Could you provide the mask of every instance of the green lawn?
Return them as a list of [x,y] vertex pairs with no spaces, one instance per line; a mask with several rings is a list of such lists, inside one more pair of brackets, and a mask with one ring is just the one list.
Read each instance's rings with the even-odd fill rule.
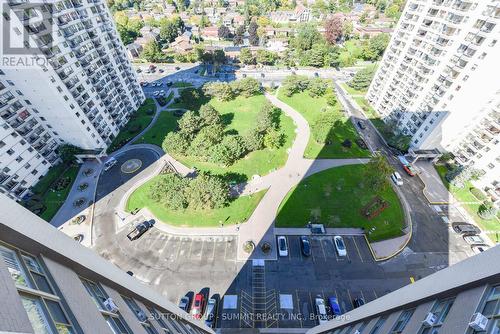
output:
[[107,152],[112,152],[120,148],[128,142],[134,137],[148,126],[152,119],[156,110],[156,106],[154,100],[150,98],[147,98],[144,103],[131,117],[127,124],[121,129],[119,133],[114,139],[109,147],[108,146]]
[[287,194],[280,206],[276,222],[276,227],[304,227],[314,217],[327,227],[350,227],[363,228],[367,231],[375,226],[375,231],[367,233],[369,241],[378,241],[402,235],[402,229],[404,225],[404,214],[397,195],[390,186],[379,195],[390,204],[381,214],[370,220],[366,219],[360,212],[361,208],[365,205],[375,196],[374,192],[362,185],[364,165],[353,165],[334,168],[312,175],[301,182]]
[[146,207],[161,221],[168,224],[181,227],[217,227],[222,221],[226,226],[246,221],[251,215],[262,198],[265,194],[266,190],[247,196],[245,196],[234,199],[228,206],[220,209],[208,210],[204,211],[184,210],[175,211],[166,209],[165,207],[153,201],[148,197],[149,189],[154,180],[152,179],[134,191],[128,199],[126,209],[129,212],[137,208],[142,208]]
[[446,166],[442,165],[436,165],[435,167],[442,180],[443,183],[448,190],[462,205],[484,232],[488,231],[490,233],[486,233],[493,242],[498,242],[497,238],[497,234],[500,234],[500,220],[497,215],[496,219],[485,220],[478,216],[477,212],[482,202],[475,197],[469,190],[474,187],[469,181],[464,188],[459,188],[452,185],[447,181],[445,177],[447,170]]
[[[365,157],[370,156],[370,151],[362,149],[356,145],[355,140],[360,137],[353,125],[345,114],[340,109],[342,104],[338,103],[335,107],[328,106],[324,97],[313,98],[306,92],[295,94],[291,97],[287,97],[280,90],[278,94],[279,99],[286,103],[303,115],[310,125],[314,123],[315,119],[323,112],[328,111],[333,111],[337,113],[340,123],[334,126],[333,131],[335,139],[330,145],[316,142],[312,133],[303,157],[312,159],[319,158],[342,158]],[[353,143],[351,148],[345,148],[340,144],[346,139],[350,139]]]
[[174,82],[172,86],[176,88],[181,88],[192,87],[192,84],[188,82]]
[[173,115],[171,111],[164,110],[160,114],[156,122],[143,136],[138,139],[135,143],[146,143],[153,144],[157,145],[161,147],[166,134],[176,129],[178,119]]
[[[286,138],[285,143],[281,148],[273,150],[269,149],[264,149],[252,152],[228,167],[224,167],[213,163],[200,161],[195,157],[174,155],[174,157],[189,167],[195,167],[199,170],[206,171],[216,174],[236,173],[241,175],[248,179],[255,175],[264,175],[283,166],[286,162],[288,156],[287,149],[291,147],[295,136],[293,120],[281,112],[280,119],[280,127]],[[259,95],[248,98],[240,97],[230,101],[223,102],[213,99],[209,102],[219,111],[227,125],[226,131],[234,131],[242,135],[253,127],[255,123],[257,115],[266,100],[263,95]]]
[[[33,200],[23,203],[28,209],[32,210],[43,205],[46,209],[38,215],[46,221],[50,221],[54,216],[65,201],[79,170],[79,166],[68,166],[63,164],[59,164],[51,168],[48,172],[32,189],[35,195]],[[56,183],[57,180],[66,178],[67,176],[70,180],[70,181],[65,188],[57,191],[53,190],[51,186]],[[37,202],[36,197],[41,200]]]
[[343,82],[339,84],[350,94],[353,95],[365,95],[367,91],[365,90],[359,91],[361,90],[357,90],[347,85],[347,84]]

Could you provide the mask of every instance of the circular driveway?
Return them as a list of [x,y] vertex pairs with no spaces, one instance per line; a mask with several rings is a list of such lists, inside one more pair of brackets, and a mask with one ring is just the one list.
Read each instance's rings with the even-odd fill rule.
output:
[[[117,164],[107,171],[103,171],[98,182],[96,196],[96,202],[115,190],[145,169],[159,159],[158,153],[150,149],[142,148],[132,148],[124,152],[119,153],[114,156],[117,160]],[[137,160],[142,162],[139,168],[135,169],[131,173],[129,169],[125,174],[122,170],[121,166],[131,160],[133,161]]]

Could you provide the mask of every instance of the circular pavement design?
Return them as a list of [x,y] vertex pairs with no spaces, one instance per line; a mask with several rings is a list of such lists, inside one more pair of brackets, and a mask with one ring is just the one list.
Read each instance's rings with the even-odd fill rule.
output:
[[135,172],[140,169],[142,165],[142,161],[138,159],[132,159],[125,161],[121,166],[121,172],[128,174],[134,173]]

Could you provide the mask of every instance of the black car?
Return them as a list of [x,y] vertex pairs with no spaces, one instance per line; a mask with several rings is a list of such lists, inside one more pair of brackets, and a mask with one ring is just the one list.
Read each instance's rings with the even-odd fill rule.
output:
[[180,67],[175,67],[175,70],[180,70]]
[[157,70],[160,72],[158,73],[163,73],[165,71],[162,69]]
[[173,85],[173,82],[169,81],[165,84],[169,87]]
[[368,148],[366,143],[363,139],[359,138],[358,137],[355,141],[358,146],[363,149],[367,149]]
[[304,256],[307,257],[311,256],[311,247],[310,242],[307,236],[301,236],[300,239],[301,251]]
[[353,301],[353,307],[356,308],[357,308],[365,304],[365,302],[363,298],[355,298]]
[[452,224],[452,226],[453,230],[457,233],[464,236],[473,235],[477,235],[481,233],[481,230],[476,226],[475,225],[464,222],[456,222]]
[[360,121],[357,121],[357,124],[359,128],[363,130],[366,129],[366,126],[362,120],[358,120]]

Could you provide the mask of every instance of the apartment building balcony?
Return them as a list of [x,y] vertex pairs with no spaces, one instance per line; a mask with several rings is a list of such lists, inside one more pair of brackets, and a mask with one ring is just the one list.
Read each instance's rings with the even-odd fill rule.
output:
[[472,1],[464,0],[456,0],[451,7],[452,9],[457,10],[464,12],[469,10],[473,4]]
[[455,159],[457,163],[461,165],[465,165],[469,164],[470,160],[470,159],[463,154],[463,151],[458,151],[456,155],[455,154]]
[[11,176],[7,174],[2,171],[0,174],[0,184],[2,184],[8,181],[11,177]]
[[18,186],[19,182],[13,181],[15,180],[11,179],[9,181],[4,184],[4,187],[10,192],[12,192],[14,188],[16,188]]
[[6,121],[10,119],[14,116],[17,115],[17,114],[13,112],[8,109],[6,109],[6,110],[0,113],[0,117],[2,117],[2,119],[6,120]]

